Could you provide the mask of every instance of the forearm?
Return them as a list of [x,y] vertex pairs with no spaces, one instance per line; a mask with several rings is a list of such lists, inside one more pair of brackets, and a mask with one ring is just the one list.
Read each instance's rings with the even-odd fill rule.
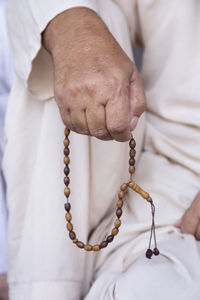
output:
[[[79,133],[95,136],[103,140],[114,139],[120,141],[125,141],[129,139],[131,135],[130,131],[135,128],[137,122],[131,122],[133,116],[139,117],[145,108],[145,99],[138,73],[133,63],[122,49],[99,16],[94,12],[87,8],[73,8],[58,15],[49,23],[43,34],[43,45],[52,56],[54,65],[54,89],[55,99],[58,105],[64,124],[70,129]],[[131,101],[128,96],[132,97]]]
[[[46,49],[50,52],[54,60],[59,60],[60,57],[62,57],[61,53],[65,50],[66,57],[66,61],[69,61],[71,66],[76,63],[79,58],[84,56],[88,58],[96,56],[100,61],[102,57],[106,63],[106,54],[110,49],[116,42],[106,26],[98,15],[93,11],[87,8],[80,7],[64,11],[50,22],[47,27],[43,34],[43,44]],[[98,65],[98,61],[96,61],[96,66]]]

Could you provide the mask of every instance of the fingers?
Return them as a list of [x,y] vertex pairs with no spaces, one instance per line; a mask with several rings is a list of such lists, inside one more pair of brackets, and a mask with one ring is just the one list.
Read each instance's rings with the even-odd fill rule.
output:
[[198,223],[195,234],[195,238],[199,241],[200,241],[200,222],[198,222]]
[[194,235],[197,240],[200,240],[200,193],[198,193],[191,205],[187,210],[183,216],[175,225],[175,226],[180,228],[181,232],[184,233]]
[[109,101],[106,106],[106,125],[108,130],[110,134],[114,140],[122,142],[123,141],[128,141],[131,137],[130,125],[129,108],[130,110],[128,95],[122,93],[122,96],[117,97]]
[[56,101],[59,107],[63,121],[68,128],[78,133],[88,135],[94,136],[102,140],[111,140],[113,139],[120,142],[127,141],[131,138],[131,132],[136,126],[140,116],[146,108],[146,103],[144,93],[137,69],[133,67],[129,75],[124,78],[119,69],[113,77],[109,74],[104,75],[106,76],[107,80],[102,76],[89,79],[84,78],[81,82],[73,82],[72,79],[70,84],[64,87],[64,90],[59,89],[56,94]]
[[103,105],[94,105],[90,106],[87,108],[81,108],[77,106],[79,105],[71,105],[71,111],[67,110],[63,113],[62,114],[62,118],[66,126],[70,129],[76,132],[81,134],[93,136],[99,138],[97,139],[106,140],[111,140],[113,139],[106,127],[106,123],[105,108]]
[[69,109],[65,109],[59,106],[61,118],[62,118],[63,122],[67,128],[69,128],[71,130],[75,131],[75,129],[72,123],[70,110]]
[[131,120],[130,125],[131,131],[134,130],[141,115],[146,109],[146,100],[144,91],[140,77],[140,76],[136,68],[135,69],[131,78],[130,86],[129,90],[130,108],[130,116]]
[[180,229],[182,233],[185,233],[195,235],[196,231],[199,221],[199,219],[196,213],[193,209],[193,207],[190,207],[186,212],[183,217],[182,220],[182,224],[181,222]]
[[[99,106],[91,108],[86,109],[85,114],[86,112],[86,118],[90,134],[102,140],[111,140],[113,139],[106,127],[106,121],[105,108],[103,105],[99,105]],[[94,112],[95,110],[95,114]]]
[[182,223],[182,218],[181,218],[175,223],[175,227],[180,228]]
[[76,110],[71,109],[70,114],[71,122],[73,126],[73,130],[78,133],[87,135],[91,135],[91,133],[88,127],[87,121],[86,119],[85,110],[81,109],[83,110],[78,109]]

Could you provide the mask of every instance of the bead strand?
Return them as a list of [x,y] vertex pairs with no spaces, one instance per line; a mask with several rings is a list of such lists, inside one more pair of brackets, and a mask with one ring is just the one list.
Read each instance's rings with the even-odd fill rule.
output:
[[[83,249],[87,251],[94,251],[96,252],[102,249],[107,247],[109,243],[113,241],[115,236],[118,234],[121,223],[121,217],[123,213],[122,209],[124,204],[124,199],[127,189],[130,188],[134,191],[142,196],[146,201],[150,202],[152,210],[152,218],[153,216],[152,222],[151,233],[149,245],[149,249],[147,250],[146,255],[149,258],[151,258],[152,254],[157,255],[159,254],[159,250],[157,248],[155,233],[155,226],[154,222],[155,208],[152,199],[148,193],[146,192],[132,180],[132,176],[135,171],[135,158],[136,152],[135,148],[136,144],[135,140],[132,137],[129,143],[130,148],[129,157],[130,155],[129,164],[130,182],[121,184],[120,190],[118,194],[118,199],[116,205],[116,218],[114,222],[114,226],[112,229],[110,234],[99,244],[92,245],[83,243],[77,239],[76,234],[73,229],[71,210],[71,205],[69,202],[69,197],[71,192],[69,187],[70,181],[69,175],[70,171],[69,165],[70,163],[70,156],[69,158],[70,151],[69,147],[70,143],[69,136],[70,130],[66,128],[65,130],[64,149],[64,165],[65,163],[64,172],[65,176],[64,181],[65,186],[64,193],[67,199],[67,201],[64,206],[66,211],[65,218],[67,222],[66,227],[69,233],[69,237],[78,248]],[[154,237],[155,245],[154,251],[150,250],[152,236]]]
[[72,220],[72,216],[70,212],[71,208],[71,204],[69,203],[70,189],[69,187],[70,181],[69,175],[70,171],[69,167],[70,161],[69,155],[70,153],[69,145],[70,143],[69,138],[70,130],[66,128],[65,130],[64,149],[64,162],[65,166],[64,171],[65,176],[64,179],[65,186],[64,193],[67,199],[67,203],[65,203],[65,207],[66,213],[65,218],[67,222],[66,227],[69,232],[69,236],[70,238],[77,247],[81,249],[85,249],[87,251],[99,251],[99,250],[107,247],[109,243],[111,243],[116,235],[118,234],[121,223],[120,217],[122,216],[123,199],[125,196],[125,192],[129,185],[125,183],[121,185],[120,190],[119,194],[118,192],[118,197],[116,213],[117,219],[115,220],[113,229],[111,230],[111,234],[107,236],[107,238],[99,244],[93,245],[93,246],[89,244],[85,244],[76,238],[76,234],[73,230],[73,225],[71,221]]
[[129,142],[130,150],[129,155],[130,157],[129,162],[129,166],[130,180],[132,180],[132,177],[135,172],[135,158],[134,158],[136,154],[136,149],[135,151],[136,143],[133,137],[132,137]]

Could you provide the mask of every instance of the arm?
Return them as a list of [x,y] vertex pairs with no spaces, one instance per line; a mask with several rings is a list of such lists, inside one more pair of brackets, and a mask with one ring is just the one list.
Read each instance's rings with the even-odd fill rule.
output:
[[133,63],[127,56],[116,41],[100,18],[91,10],[83,8],[74,8],[59,15],[50,22],[43,34],[43,43],[52,56],[54,64],[55,79],[54,83],[55,87],[55,96],[63,121],[67,127],[79,133],[95,136],[104,140],[114,139],[118,141],[125,141],[129,139],[136,124],[137,119],[145,109],[145,98],[137,69]]
[[[145,108],[145,99],[139,76],[135,66],[118,44],[102,21],[94,11],[99,9],[95,6],[96,0],[61,0],[57,1],[49,0],[26,0],[18,1],[10,0],[9,11],[9,24],[14,52],[16,73],[37,99],[48,99],[53,97],[54,92],[52,88],[54,83],[55,89],[55,96],[64,123],[74,131],[95,136],[101,139],[113,139],[123,141],[130,139],[130,131],[136,126],[137,120]],[[44,54],[39,62],[41,72],[37,72],[37,76],[32,76],[34,80],[30,80],[34,68],[34,61],[39,52]],[[50,54],[41,46],[41,35],[43,31],[43,44]],[[81,5],[88,8],[74,8]],[[55,73],[54,80],[51,74]],[[71,3],[74,4],[70,10]],[[36,91],[33,91],[33,84]],[[47,53],[49,57],[47,62]]]

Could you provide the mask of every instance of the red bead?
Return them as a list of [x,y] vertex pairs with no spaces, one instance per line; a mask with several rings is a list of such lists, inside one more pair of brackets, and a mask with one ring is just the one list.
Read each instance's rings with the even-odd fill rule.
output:
[[156,248],[154,248],[153,252],[155,256],[158,256],[160,253],[160,251]]
[[149,259],[151,259],[152,255],[153,255],[153,251],[151,249],[147,249],[146,253],[146,257]]

